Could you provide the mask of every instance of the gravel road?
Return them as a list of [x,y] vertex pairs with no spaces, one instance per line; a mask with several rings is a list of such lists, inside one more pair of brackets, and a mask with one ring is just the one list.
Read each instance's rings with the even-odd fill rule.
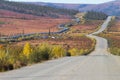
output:
[[120,57],[116,56],[115,56],[111,54],[107,51],[108,46],[107,41],[106,39],[100,37],[94,36],[92,35],[95,34],[97,34],[101,32],[107,27],[108,23],[111,19],[111,17],[108,17],[104,24],[100,27],[102,28],[96,32],[92,33],[93,34],[88,35],[87,36],[95,38],[97,42],[96,46],[95,51],[94,51],[89,55],[85,56],[71,57],[66,57],[54,60],[47,61],[39,64],[36,64],[32,66],[23,67],[23,68],[7,72],[1,73],[0,74],[0,80],[120,80]]

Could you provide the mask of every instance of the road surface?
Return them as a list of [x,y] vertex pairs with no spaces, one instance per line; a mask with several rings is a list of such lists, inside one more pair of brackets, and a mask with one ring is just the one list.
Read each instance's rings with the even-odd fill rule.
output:
[[[32,66],[25,67],[20,69],[7,72],[1,73],[0,74],[0,80],[120,80],[120,57],[111,55],[107,50],[108,45],[107,44],[107,40],[103,38],[95,36],[94,36],[91,34],[87,36],[94,37],[97,41],[97,42],[96,46],[95,51],[91,53],[91,54],[87,56],[71,57],[66,57],[54,60],[51,60],[43,63],[37,64],[36,64]],[[92,34],[98,34],[98,33],[103,31],[107,26],[108,22],[110,21],[111,17],[109,17],[102,26],[100,30]]]

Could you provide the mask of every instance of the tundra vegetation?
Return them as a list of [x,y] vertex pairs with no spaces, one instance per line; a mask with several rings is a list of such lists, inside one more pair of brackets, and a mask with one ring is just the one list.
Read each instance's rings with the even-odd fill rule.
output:
[[[20,37],[17,41],[19,42],[14,41],[12,42],[6,41],[5,43],[1,43],[3,42],[1,37],[1,39],[0,52],[0,71],[6,71],[15,69],[19,68],[23,66],[31,65],[32,64],[41,62],[47,60],[59,58],[69,56],[75,56],[86,55],[93,51],[95,46],[95,40],[85,36],[87,34],[93,32],[102,24],[103,20],[101,20],[91,19],[87,20],[83,17],[81,17],[85,19],[80,19],[84,21],[78,21],[78,18],[76,23],[64,23],[66,28],[69,28],[69,30],[70,31],[59,34],[45,34],[45,36],[47,35],[48,37],[43,39],[39,38],[38,39],[38,34],[27,36],[28,37],[24,36]],[[3,2],[0,7],[7,10],[8,8],[9,10],[21,13],[22,13],[23,10],[25,14],[28,13],[39,16],[44,16],[44,17],[50,13],[52,14],[55,13],[64,14],[64,15],[68,14],[73,15],[77,12],[73,10],[66,10],[62,9],[62,11],[58,9],[57,9],[57,13],[56,11],[56,9],[51,9],[52,8],[46,7],[41,7],[43,14],[37,10],[41,8],[40,7],[34,5],[28,4],[26,6],[26,4],[11,2],[3,1]],[[34,20],[28,20],[24,19],[24,22],[30,21],[32,21],[26,24],[28,24],[34,23]],[[5,25],[10,25],[10,22],[6,22]],[[44,12],[45,9],[48,13],[48,14],[44,14],[45,10]],[[8,18],[5,18],[5,20],[2,18],[1,22],[2,21],[4,21]],[[21,23],[11,23],[16,25]],[[43,20],[39,20],[36,24],[38,24],[40,23],[38,22]],[[33,30],[34,26],[31,27],[33,28],[29,30]],[[63,22],[67,22],[70,20],[67,20]],[[50,22],[48,20],[47,22],[43,22],[45,23]],[[0,24],[3,26],[4,26],[4,24]],[[22,29],[21,31],[24,33],[24,32]],[[18,20],[16,19],[14,20],[16,21]],[[49,8],[50,10],[50,12],[49,12]],[[51,11],[54,12],[52,13],[51,12]],[[62,24],[62,22],[59,23]],[[20,7],[15,7],[18,6]],[[30,13],[29,11],[30,8]],[[56,38],[51,38],[54,37]],[[30,5],[31,7],[29,7]],[[41,19],[43,19],[42,17]],[[13,20],[15,19],[11,19]],[[56,19],[55,21],[57,21]],[[47,23],[49,24],[51,23]],[[57,22],[56,24],[58,24]],[[33,25],[35,24],[31,24]],[[19,27],[21,27],[20,25]],[[16,29],[18,29],[17,27]],[[40,34],[39,36],[41,36]],[[10,6],[7,6],[8,5]],[[32,11],[31,9],[32,8]],[[60,13],[61,12],[63,13]]]
[[[44,43],[44,42],[38,45],[32,45],[28,42],[23,45],[25,46],[19,45],[20,46],[13,45],[15,46],[11,45],[7,44],[8,45],[1,45],[0,48],[0,71],[5,71],[14,69],[19,68],[23,66],[29,65],[43,61],[51,59],[62,58],[60,57],[71,56],[75,56],[86,55],[93,50],[95,45],[95,41],[88,38],[84,38],[82,42],[81,41],[81,46],[83,47],[79,48],[71,47],[71,48],[63,46],[64,45],[59,45],[55,44],[53,45],[46,43]],[[87,42],[87,43],[85,42],[86,40]],[[74,44],[73,42],[72,44]],[[78,46],[80,46],[79,44]]]
[[113,16],[111,22],[110,21],[108,28],[102,33],[98,35],[104,37],[107,39],[108,39],[109,49],[110,52],[115,55],[119,55],[120,57],[120,21],[119,17],[117,17]]

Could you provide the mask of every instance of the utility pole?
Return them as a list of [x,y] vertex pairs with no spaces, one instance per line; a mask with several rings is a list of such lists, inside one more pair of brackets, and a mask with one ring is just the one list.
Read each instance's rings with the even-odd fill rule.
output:
[[22,34],[24,35],[24,27],[22,30]]
[[22,29],[22,33],[21,37],[24,38],[24,28]]
[[49,32],[48,34],[50,37],[51,33],[50,29],[49,27]]

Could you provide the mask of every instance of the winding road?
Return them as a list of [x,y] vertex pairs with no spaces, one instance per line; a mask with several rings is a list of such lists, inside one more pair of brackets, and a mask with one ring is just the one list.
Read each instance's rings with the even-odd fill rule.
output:
[[54,60],[51,60],[43,63],[37,64],[36,64],[32,66],[23,67],[23,68],[7,72],[1,73],[0,74],[0,80],[120,80],[120,57],[116,56],[115,56],[111,54],[107,51],[108,46],[107,41],[106,39],[99,37],[93,35],[101,32],[106,28],[108,24],[111,19],[111,17],[108,17],[106,21],[105,21],[101,27],[101,29],[96,32],[92,33],[93,34],[87,35],[87,36],[95,38],[97,42],[96,46],[95,51],[93,51],[90,55],[86,56],[70,57],[66,57]]

